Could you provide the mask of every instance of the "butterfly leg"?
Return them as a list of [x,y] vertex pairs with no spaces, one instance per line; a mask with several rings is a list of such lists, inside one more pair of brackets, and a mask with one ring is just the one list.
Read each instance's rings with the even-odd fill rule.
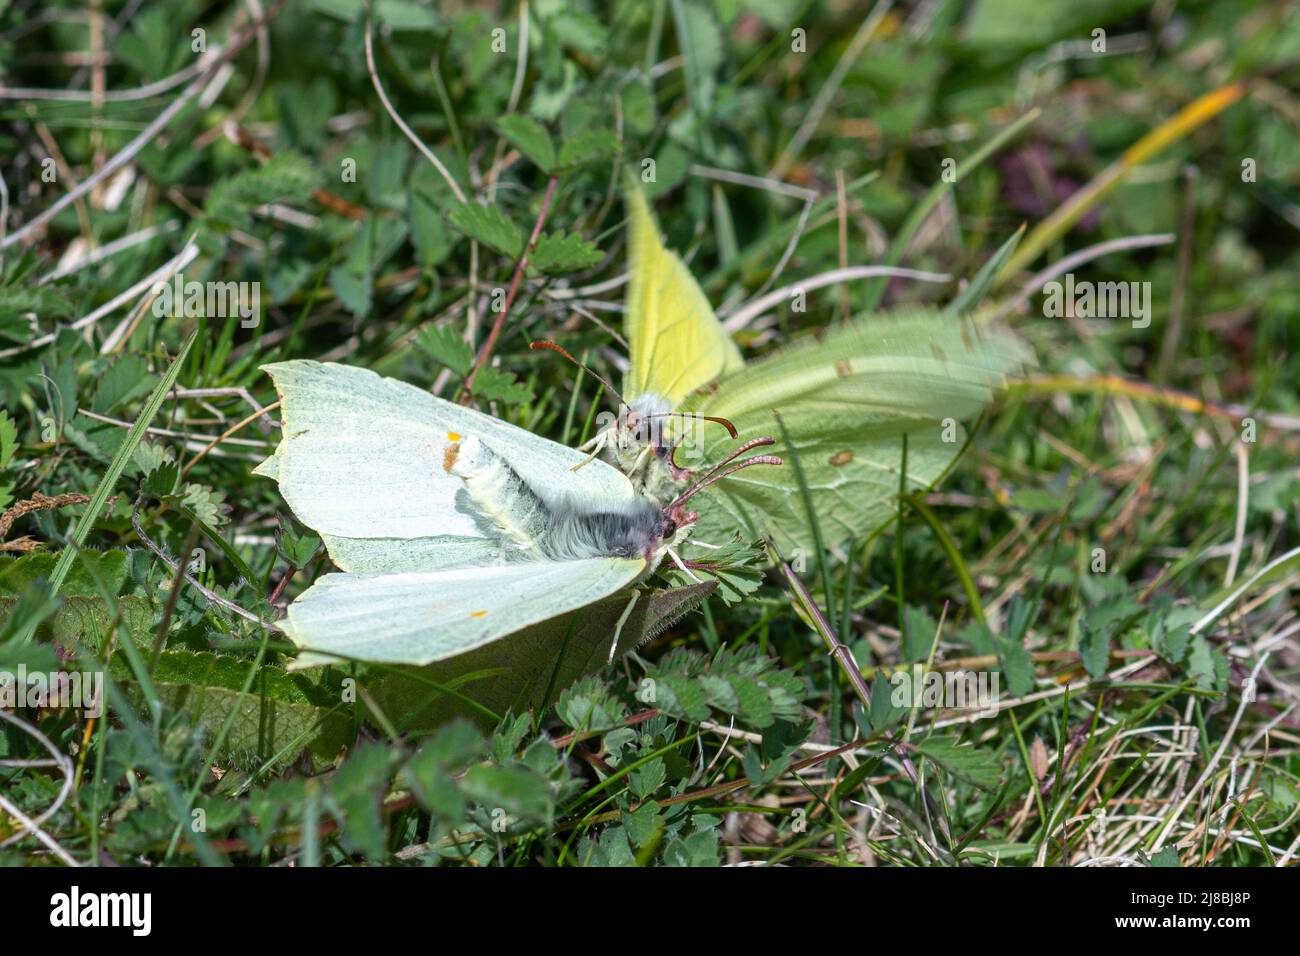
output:
[[646,445],[638,455],[628,473],[629,477],[633,476],[645,466],[654,449],[652,445]]
[[575,472],[582,468],[597,458],[603,449],[606,441],[606,432],[602,431],[592,439],[580,446],[579,450],[583,451],[591,448],[591,454],[585,459],[572,467],[570,470]]
[[634,590],[631,599],[621,614],[617,621],[611,646],[608,659],[608,663],[612,663],[614,659],[617,647],[621,636],[621,632],[627,621],[639,598],[639,592]]
[[665,550],[674,563],[681,570],[697,583],[702,583],[702,579],[697,576],[680,557],[673,548],[670,547]]

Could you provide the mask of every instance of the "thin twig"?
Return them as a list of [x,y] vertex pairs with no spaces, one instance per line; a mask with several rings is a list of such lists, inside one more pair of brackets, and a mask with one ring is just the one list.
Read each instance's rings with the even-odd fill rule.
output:
[[787,300],[795,290],[810,291],[823,287],[858,279],[882,277],[902,278],[935,283],[951,282],[952,275],[890,266],[856,266],[843,269],[836,269],[786,285],[749,302],[723,321],[724,328],[731,333],[744,329],[751,321],[766,310]]
[[197,590],[208,600],[267,630],[273,629],[257,616],[207,588],[186,571],[180,563],[174,560],[156,543],[145,534],[139,519],[139,510],[141,501],[137,500],[132,510],[132,525],[138,537],[164,564],[173,573],[181,572],[187,582]]
[[444,164],[414,132],[394,108],[383,87],[378,75],[373,52],[372,27],[370,5],[367,1],[367,6],[364,39],[364,46],[367,69],[373,85],[383,106],[395,123],[403,133],[435,168],[446,182],[461,203],[467,202],[466,195]]
[[488,361],[508,317],[525,273],[528,259],[536,244],[550,209],[558,179],[554,174],[549,179],[543,201],[529,239],[516,265],[503,307],[495,321],[473,367],[463,383],[460,399],[462,405],[469,400],[475,378],[480,370]]
[[282,402],[276,401],[264,407],[260,408],[228,429],[220,435],[215,438],[182,467],[180,474],[183,478],[196,463],[223,441],[227,440],[236,432],[268,412],[280,406]]

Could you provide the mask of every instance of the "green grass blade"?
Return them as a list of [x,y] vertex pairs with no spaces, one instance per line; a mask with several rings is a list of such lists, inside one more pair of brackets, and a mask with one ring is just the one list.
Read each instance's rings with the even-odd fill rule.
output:
[[159,410],[166,395],[174,384],[197,334],[192,333],[163,377],[150,395],[148,400],[107,469],[86,509],[74,529],[69,545],[64,548],[50,578],[50,592],[57,594],[71,569],[72,565],[130,458]]

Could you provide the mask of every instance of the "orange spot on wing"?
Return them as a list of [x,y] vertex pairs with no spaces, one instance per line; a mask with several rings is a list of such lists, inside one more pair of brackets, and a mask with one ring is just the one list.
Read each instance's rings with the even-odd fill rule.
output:
[[471,612],[469,616],[472,618],[481,618],[486,616],[488,612],[484,610],[477,611]]
[[447,438],[449,442],[459,442],[462,436],[458,433],[449,431],[447,434]]

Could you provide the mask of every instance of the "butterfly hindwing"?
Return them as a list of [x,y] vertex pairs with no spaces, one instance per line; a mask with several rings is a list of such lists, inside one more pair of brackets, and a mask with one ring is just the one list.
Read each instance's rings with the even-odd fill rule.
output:
[[535,561],[448,570],[374,574],[329,574],[322,577],[290,605],[287,618],[279,625],[304,652],[296,666],[312,666],[349,658],[400,664],[423,665],[465,653],[526,627],[595,602],[629,585],[644,570],[643,560],[605,557],[568,561]]

